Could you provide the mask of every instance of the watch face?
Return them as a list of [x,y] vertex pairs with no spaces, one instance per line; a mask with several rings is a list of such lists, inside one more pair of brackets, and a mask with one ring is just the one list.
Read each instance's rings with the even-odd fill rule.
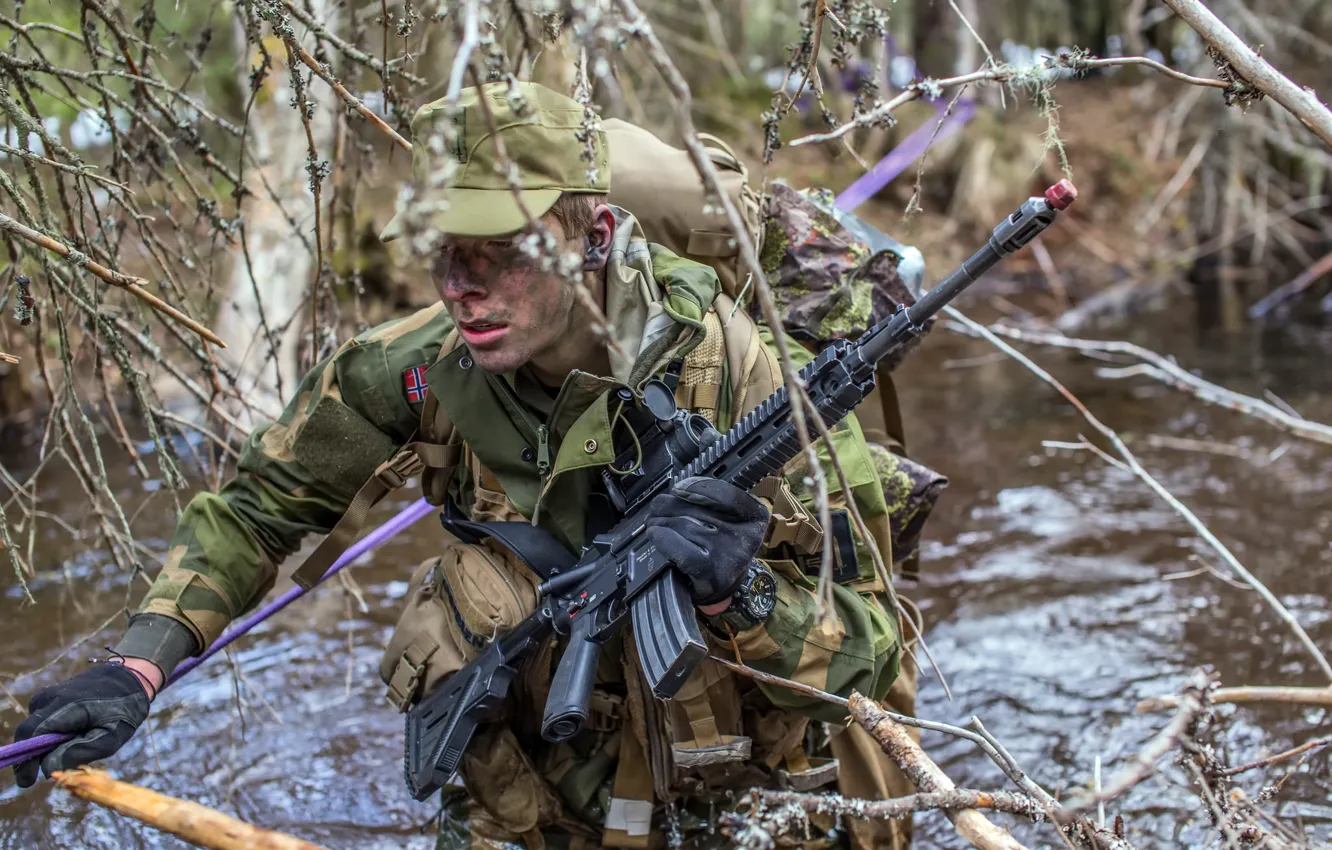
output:
[[775,578],[772,573],[764,569],[755,572],[745,595],[745,601],[746,615],[756,623],[765,620],[771,613],[775,607],[778,593],[778,588]]

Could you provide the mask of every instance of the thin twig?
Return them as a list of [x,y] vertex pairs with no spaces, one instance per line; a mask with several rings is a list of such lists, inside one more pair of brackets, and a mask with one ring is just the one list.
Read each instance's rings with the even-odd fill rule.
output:
[[[986,329],[995,335],[1022,342],[1076,350],[1085,354],[1098,353],[1131,356],[1144,363],[1124,368],[1099,368],[1096,373],[1101,377],[1119,379],[1137,376],[1148,377],[1192,394],[1203,401],[1251,416],[1294,436],[1332,446],[1332,426],[1308,420],[1263,400],[1232,391],[1198,377],[1162,355],[1138,345],[1122,341],[1078,339],[1035,329],[1020,329],[1004,325],[991,325]],[[955,327],[945,322],[945,327],[972,336],[979,335],[967,327]]]
[[[859,127],[880,124],[891,119],[893,113],[904,105],[922,97],[936,98],[942,91],[960,86],[983,82],[1006,82],[1013,79],[1018,71],[1010,65],[998,65],[951,77],[913,82],[891,99],[828,132],[808,135],[790,141],[789,147],[820,143],[839,139]],[[1062,54],[1046,59],[1053,65],[1071,67],[1089,62],[1097,63],[1095,67],[1107,67],[1119,65],[1141,65],[1158,70],[1169,70],[1171,77],[1193,85],[1217,88],[1230,88],[1230,83],[1182,74],[1144,57],[1122,57],[1102,59],[1093,59]]]
[[[989,63],[990,67],[998,67],[1000,63],[995,58],[992,52],[967,16],[954,0],[948,0],[950,6],[972,37],[985,53]],[[1005,97],[1001,86],[1000,91],[1000,109],[1006,109]]]
[[[1238,686],[1215,689],[1211,699],[1214,704],[1274,703],[1332,707],[1332,687],[1312,688],[1306,687],[1254,686]],[[1175,696],[1164,696],[1145,699],[1138,703],[1135,710],[1140,713],[1168,710],[1180,706],[1179,698]]]
[[1312,740],[1293,748],[1260,760],[1231,768],[1222,771],[1222,776],[1232,776],[1260,768],[1267,767],[1311,750],[1320,749],[1332,743],[1332,736]]
[[38,162],[61,171],[79,176],[125,191],[131,191],[126,184],[114,181],[90,171],[88,166],[76,167],[39,156],[29,151],[4,144],[0,144],[0,150],[7,154],[21,157],[34,162]]
[[169,317],[215,345],[225,348],[223,341],[212,331],[143,288],[148,281],[106,268],[67,246],[31,228],[25,226],[0,212],[0,232],[7,232],[48,250],[87,270],[104,281],[127,291],[160,313]]
[[1109,780],[1099,792],[1074,791],[1065,802],[1065,806],[1072,811],[1082,811],[1092,808],[1100,801],[1114,799],[1153,774],[1157,762],[1174,749],[1186,732],[1211,705],[1210,692],[1214,690],[1215,680],[1213,675],[1202,670],[1194,670],[1179,695],[1179,709],[1168,725],[1149,741],[1142,751],[1134,756],[1128,766]]
[[[384,61],[375,57],[340,38],[309,15],[296,3],[289,0],[279,0],[290,15],[306,27],[320,39],[327,42],[350,59],[368,67],[386,80],[394,73],[413,85],[424,86],[428,81],[403,69],[401,60]],[[388,23],[385,19],[384,28],[388,30]]]
[[1157,60],[1142,56],[1099,58],[1078,58],[1070,60],[1070,65],[1074,65],[1078,68],[1095,69],[1111,67],[1136,66],[1146,67],[1172,79],[1195,86],[1225,89],[1229,89],[1231,84],[1222,80],[1200,77],[1184,73],[1165,65]]
[[412,148],[411,144],[345,88],[341,83],[296,41],[294,36],[284,36],[288,49],[317,76],[332,88],[347,105],[351,107],[403,150],[410,152]]
[[[811,813],[859,819],[896,819],[914,813],[938,810],[950,811],[986,809],[1013,815],[1033,821],[1039,820],[1044,814],[1038,802],[1022,794],[1003,791],[992,792],[955,788],[945,791],[922,792],[885,800],[850,799],[837,794],[820,794],[785,791],[757,790],[757,797],[766,806],[794,804]],[[1016,846],[1014,841],[1004,846]]]

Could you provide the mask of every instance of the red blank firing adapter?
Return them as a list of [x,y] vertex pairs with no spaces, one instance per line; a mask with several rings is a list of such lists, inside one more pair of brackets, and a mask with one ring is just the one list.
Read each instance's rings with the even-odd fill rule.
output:
[[1044,196],[1048,202],[1054,209],[1062,211],[1072,204],[1077,199],[1078,191],[1072,182],[1067,179],[1062,179],[1045,191]]

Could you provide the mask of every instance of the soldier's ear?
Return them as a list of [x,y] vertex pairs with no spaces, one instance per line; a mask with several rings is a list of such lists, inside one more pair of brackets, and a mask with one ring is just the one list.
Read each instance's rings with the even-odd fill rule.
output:
[[609,206],[605,204],[599,204],[593,212],[594,221],[585,238],[585,245],[583,271],[600,272],[607,264],[615,227],[615,217]]

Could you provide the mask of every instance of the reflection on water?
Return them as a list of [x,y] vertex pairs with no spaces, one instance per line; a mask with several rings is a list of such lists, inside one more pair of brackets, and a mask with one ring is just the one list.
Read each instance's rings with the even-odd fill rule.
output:
[[[1283,626],[1255,595],[1207,572],[1167,581],[1162,576],[1224,567],[1212,551],[1144,485],[1089,453],[1046,450],[1041,440],[1075,441],[1088,426],[1050,390],[1011,361],[945,370],[941,364],[986,353],[985,345],[938,330],[899,376],[912,452],[953,479],[928,528],[922,583],[904,589],[925,611],[929,643],[954,689],[950,704],[930,672],[922,674],[921,715],[958,724],[977,714],[1039,782],[1058,794],[1089,783],[1097,755],[1112,774],[1165,720],[1131,712],[1138,698],[1173,691],[1195,664],[1211,663],[1228,684],[1320,684],[1317,673]],[[383,699],[375,668],[413,565],[431,553],[436,526],[428,519],[354,568],[369,610],[363,612],[340,587],[326,587],[267,622],[227,657],[215,660],[160,697],[147,727],[108,767],[117,776],[336,848],[430,847],[419,831],[435,807],[410,800],[401,780],[401,718]],[[1294,611],[1316,642],[1332,651],[1330,508],[1332,449],[1287,440],[1271,428],[1142,381],[1115,383],[1095,378],[1092,364],[1065,353],[1033,352],[1105,421],[1128,436],[1145,466],[1199,515]],[[12,577],[3,572],[2,667],[14,672],[37,667],[123,605],[126,580],[101,554],[47,524],[38,543],[37,607],[22,607]],[[1265,336],[1246,343],[1193,347],[1185,334],[1155,326],[1138,342],[1167,348],[1183,363],[1244,392],[1274,391],[1307,417],[1332,422],[1332,373],[1323,366],[1332,347],[1324,335]],[[0,848],[163,848],[181,843],[51,789],[49,782],[20,795],[8,774],[0,780]],[[1139,847],[1205,846],[1212,833],[1192,793],[1169,769],[1116,803]],[[1225,755],[1237,764],[1330,731],[1326,714],[1294,707],[1221,708],[1230,721]],[[1332,758],[1315,756],[1283,789],[1281,815],[1302,821],[1317,840],[1332,840]],[[924,745],[961,786],[1002,788],[999,771],[965,743],[926,733]],[[7,686],[22,697],[70,672],[119,632],[116,625],[70,660]],[[142,542],[162,552],[174,512],[167,494],[135,522]],[[1150,447],[1152,434],[1240,446],[1247,457]],[[942,817],[918,817],[923,846],[962,847]],[[45,477],[47,504],[82,504],[76,484]],[[1014,832],[1032,847],[1052,845],[1048,828],[1017,825]],[[140,483],[127,478],[119,489],[130,507],[145,496]],[[0,737],[7,741],[19,714],[0,708]],[[1264,778],[1254,773],[1242,785],[1253,792]]]

